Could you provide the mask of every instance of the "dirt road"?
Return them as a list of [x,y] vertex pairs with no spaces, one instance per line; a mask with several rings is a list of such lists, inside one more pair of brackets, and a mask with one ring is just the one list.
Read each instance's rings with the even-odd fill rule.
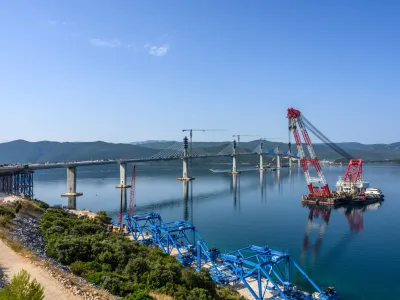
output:
[[56,279],[52,277],[41,268],[30,263],[28,259],[16,253],[11,249],[0,239],[0,265],[6,275],[10,278],[15,274],[19,272],[21,269],[25,269],[31,276],[31,278],[34,278],[44,287],[45,299],[54,300],[54,299],[61,300],[65,300],[69,299],[73,300],[84,299],[74,295],[69,291],[62,286]]

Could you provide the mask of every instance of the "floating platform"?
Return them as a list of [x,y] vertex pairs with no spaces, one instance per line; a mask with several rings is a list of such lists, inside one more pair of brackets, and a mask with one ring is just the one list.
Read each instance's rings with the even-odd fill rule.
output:
[[78,196],[82,196],[83,194],[84,193],[76,192],[74,193],[67,193],[61,194],[61,197],[69,197]]
[[131,185],[118,185],[116,186],[114,187],[116,188],[131,188]]
[[235,172],[231,171],[229,172],[228,173],[228,174],[235,175],[241,174],[241,171],[233,171]]
[[187,178],[183,177],[179,177],[175,179],[178,179],[176,180],[183,181],[188,181],[195,180],[195,178],[193,177],[185,177]]
[[363,197],[359,196],[327,197],[317,197],[309,195],[303,195],[302,198],[302,203],[320,205],[330,205],[335,206],[340,205],[353,204],[366,205],[382,201],[385,199],[382,197],[369,197],[371,196]]

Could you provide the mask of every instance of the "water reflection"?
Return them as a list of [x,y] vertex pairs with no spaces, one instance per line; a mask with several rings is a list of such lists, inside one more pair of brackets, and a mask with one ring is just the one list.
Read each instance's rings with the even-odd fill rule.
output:
[[232,185],[232,190],[233,198],[234,208],[239,210],[240,212],[240,175],[232,174],[232,181],[231,179]]
[[266,176],[264,176],[264,171],[262,170],[260,170],[260,186],[261,196],[261,200],[262,202],[266,202],[266,186],[265,182],[266,180]]
[[381,202],[374,203],[364,206],[353,205],[333,207],[309,205],[305,205],[309,210],[308,219],[304,236],[301,257],[302,264],[307,256],[308,256],[312,265],[318,257],[320,252],[324,236],[330,220],[332,212],[343,213],[350,230],[344,235],[335,244],[325,256],[325,258],[329,260],[333,257],[337,257],[339,253],[343,253],[346,248],[350,243],[356,233],[362,232],[364,230],[363,221],[363,214],[368,210],[376,210],[381,206]]

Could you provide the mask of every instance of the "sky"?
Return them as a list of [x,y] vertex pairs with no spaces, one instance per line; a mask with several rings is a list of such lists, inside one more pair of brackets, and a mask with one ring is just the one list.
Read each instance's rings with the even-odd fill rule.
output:
[[103,141],[121,143],[145,140],[181,140],[184,135],[181,129],[225,129],[224,131],[194,132],[194,140],[201,141],[231,140],[234,134],[251,135],[240,139],[272,138],[286,142],[288,137],[287,107],[293,107],[300,110],[318,129],[335,142],[388,143],[400,141],[397,119],[400,111],[400,1],[328,0],[323,1],[211,0],[151,1],[105,0],[29,1],[10,0],[2,2],[0,12],[0,96],[2,127],[0,142],[22,139],[33,141]]

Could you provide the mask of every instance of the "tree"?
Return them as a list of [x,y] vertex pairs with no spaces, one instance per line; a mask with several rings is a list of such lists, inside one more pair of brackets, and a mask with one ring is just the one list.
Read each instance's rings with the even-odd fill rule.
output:
[[25,270],[21,270],[18,274],[14,275],[10,283],[6,284],[5,288],[0,291],[0,300],[6,299],[13,300],[44,300],[44,289],[34,278],[31,282],[30,278],[30,274]]

